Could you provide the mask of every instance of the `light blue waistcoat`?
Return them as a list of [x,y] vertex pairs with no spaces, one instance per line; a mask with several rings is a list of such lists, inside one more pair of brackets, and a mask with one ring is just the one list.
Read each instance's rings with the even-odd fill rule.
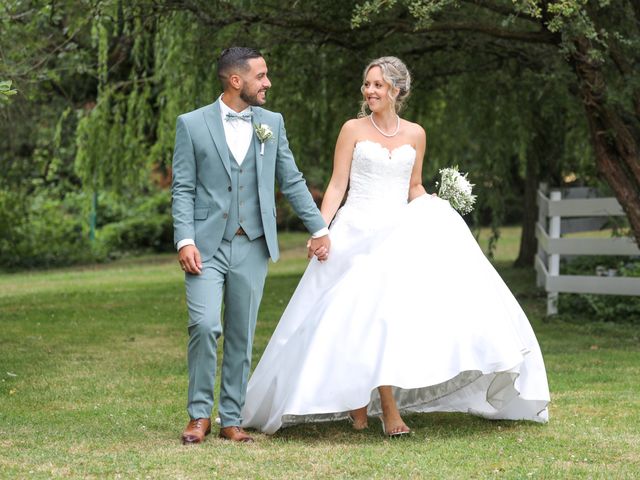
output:
[[251,145],[241,165],[238,164],[229,149],[229,153],[231,172],[231,184],[232,200],[230,206],[225,230],[223,238],[228,241],[232,239],[239,227],[243,229],[250,240],[254,240],[264,234],[260,211],[256,170],[256,159],[254,141]]

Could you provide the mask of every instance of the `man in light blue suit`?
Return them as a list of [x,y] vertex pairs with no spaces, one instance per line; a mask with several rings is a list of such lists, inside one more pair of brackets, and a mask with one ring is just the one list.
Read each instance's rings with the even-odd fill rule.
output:
[[[224,93],[212,104],[178,117],[173,165],[172,204],[174,235],[180,265],[185,272],[186,294],[189,317],[188,369],[189,373],[188,406],[189,422],[181,437],[184,444],[200,443],[210,431],[217,358],[217,340],[223,333],[224,339],[219,405],[220,437],[241,442],[251,442],[252,438],[240,427],[250,365],[254,330],[266,275],[268,259],[277,260],[279,256],[277,239],[274,188],[275,180],[311,235],[308,251],[322,261],[328,257],[330,245],[327,226],[316,206],[296,165],[288,144],[282,116],[259,107],[265,103],[267,91],[270,87],[265,59],[255,49],[233,47],[222,52],[218,62],[218,73]],[[221,309],[224,302],[224,319],[221,323]]]

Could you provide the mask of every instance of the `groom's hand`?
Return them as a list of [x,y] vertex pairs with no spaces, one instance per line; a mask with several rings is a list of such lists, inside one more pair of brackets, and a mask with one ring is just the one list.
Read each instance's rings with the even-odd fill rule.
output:
[[307,245],[308,249],[308,259],[311,259],[314,254],[317,257],[319,261],[326,261],[329,255],[330,247],[331,242],[330,241],[329,235],[325,235],[317,238],[312,238],[308,241]]
[[201,257],[199,251],[195,245],[186,245],[179,250],[178,255],[178,261],[181,266],[182,270],[187,273],[194,274],[200,274],[202,270],[202,266]]

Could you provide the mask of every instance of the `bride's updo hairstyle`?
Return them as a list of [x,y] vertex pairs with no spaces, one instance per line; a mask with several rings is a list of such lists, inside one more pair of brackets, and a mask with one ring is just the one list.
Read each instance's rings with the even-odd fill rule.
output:
[[[405,64],[399,58],[392,56],[385,56],[374,60],[369,63],[365,69],[363,75],[363,84],[361,91],[364,97],[364,84],[367,75],[371,68],[378,66],[381,69],[383,78],[391,87],[388,94],[389,98],[394,106],[396,113],[400,112],[409,96],[411,85],[411,76]],[[367,103],[364,99],[361,104],[361,109],[358,116],[362,117],[367,115]],[[397,91],[397,96],[392,95]]]

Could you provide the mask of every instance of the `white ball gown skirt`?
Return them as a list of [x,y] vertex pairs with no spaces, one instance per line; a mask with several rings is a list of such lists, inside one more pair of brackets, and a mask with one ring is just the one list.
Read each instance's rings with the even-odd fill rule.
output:
[[405,205],[368,218],[347,204],[339,211],[331,229],[332,250],[328,262],[312,260],[300,282],[248,384],[242,426],[272,434],[282,427],[299,423],[346,419],[349,411],[368,404],[368,415],[376,416],[382,412],[376,387],[391,384],[401,412],[465,412],[491,419],[522,419],[545,423],[548,419],[549,390],[542,355],[532,328],[515,298],[483,253],[462,218],[442,199],[425,195]]

